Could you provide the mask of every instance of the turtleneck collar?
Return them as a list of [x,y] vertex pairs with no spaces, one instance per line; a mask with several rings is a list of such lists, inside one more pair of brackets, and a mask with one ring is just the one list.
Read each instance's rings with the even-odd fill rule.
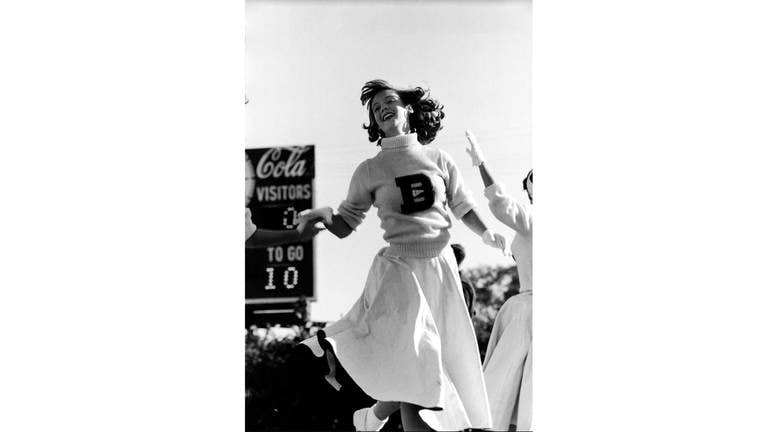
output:
[[387,138],[387,137],[381,139],[381,148],[384,150],[392,150],[405,148],[420,145],[418,138],[416,133],[411,133],[409,134],[392,137]]

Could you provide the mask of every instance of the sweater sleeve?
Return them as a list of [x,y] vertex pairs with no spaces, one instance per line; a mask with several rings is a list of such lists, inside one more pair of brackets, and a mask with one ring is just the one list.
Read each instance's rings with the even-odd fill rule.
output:
[[489,202],[489,207],[496,218],[520,234],[526,235],[532,233],[532,217],[530,209],[512,199],[505,193],[502,185],[495,183],[485,189],[485,195]]
[[441,151],[442,157],[445,164],[445,169],[447,174],[446,189],[448,204],[452,212],[457,219],[460,219],[477,205],[473,198],[472,193],[465,185],[462,177],[459,171],[450,155]]
[[361,224],[365,216],[365,213],[369,210],[373,203],[372,192],[369,188],[369,177],[367,161],[363,161],[356,169],[351,179],[347,197],[340,205],[338,209],[338,213],[349,226],[350,228],[354,229]]

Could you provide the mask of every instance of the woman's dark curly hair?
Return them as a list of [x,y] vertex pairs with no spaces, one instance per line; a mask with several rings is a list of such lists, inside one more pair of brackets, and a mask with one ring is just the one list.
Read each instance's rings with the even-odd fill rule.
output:
[[368,82],[362,87],[361,100],[362,104],[367,106],[369,117],[369,124],[362,127],[368,131],[369,141],[379,143],[384,134],[379,128],[375,120],[371,103],[376,94],[383,90],[395,90],[405,105],[410,105],[414,111],[408,117],[411,128],[416,132],[419,142],[424,145],[428,144],[434,140],[438,131],[442,129],[441,121],[445,116],[442,105],[436,100],[429,97],[429,90],[421,87],[406,89],[396,88],[384,80],[377,79]]
[[530,202],[532,203],[532,198],[530,194],[530,192],[528,188],[528,181],[533,182],[533,179],[532,168],[524,178],[523,181],[523,187],[524,191],[528,194]]

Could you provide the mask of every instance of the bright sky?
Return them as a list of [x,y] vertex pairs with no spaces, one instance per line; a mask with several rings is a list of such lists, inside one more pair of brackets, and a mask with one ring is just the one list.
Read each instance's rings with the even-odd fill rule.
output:
[[[378,151],[361,126],[368,118],[359,101],[360,89],[366,81],[379,77],[399,86],[426,86],[445,107],[444,128],[433,143],[452,155],[480,205],[480,213],[490,227],[511,237],[513,232],[492,218],[482,195],[482,180],[465,152],[464,129],[471,129],[477,136],[497,180],[508,185],[508,189],[518,200],[526,199],[521,189],[521,180],[531,165],[531,1],[426,2],[386,2],[246,1],[246,116],[246,148],[311,144],[316,146],[315,206],[337,206],[345,197],[351,175],[358,164]],[[311,309],[312,320],[337,320],[359,297],[375,253],[385,245],[374,208],[357,231],[343,241],[323,232],[316,237],[316,300]],[[462,243],[468,251],[464,266],[511,263],[499,251],[487,247],[459,221],[452,230],[452,242]]]

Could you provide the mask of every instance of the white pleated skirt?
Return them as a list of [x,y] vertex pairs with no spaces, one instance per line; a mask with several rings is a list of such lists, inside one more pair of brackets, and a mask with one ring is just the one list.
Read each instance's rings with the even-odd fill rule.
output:
[[498,313],[491,333],[484,363],[484,370],[493,422],[492,430],[508,432],[510,424],[515,424],[518,431],[531,430],[532,399],[532,320],[532,295],[529,290],[512,297],[506,301]]
[[[446,247],[436,258],[417,258],[393,256],[385,247],[375,257],[361,296],[344,317],[325,328],[326,337],[340,363],[365,393],[379,401],[407,402],[424,408],[418,414],[434,430],[460,430],[470,428],[487,428],[491,426],[491,415],[475,333],[464,299],[455,258],[450,247]],[[317,356],[323,354],[316,338],[304,340]]]

